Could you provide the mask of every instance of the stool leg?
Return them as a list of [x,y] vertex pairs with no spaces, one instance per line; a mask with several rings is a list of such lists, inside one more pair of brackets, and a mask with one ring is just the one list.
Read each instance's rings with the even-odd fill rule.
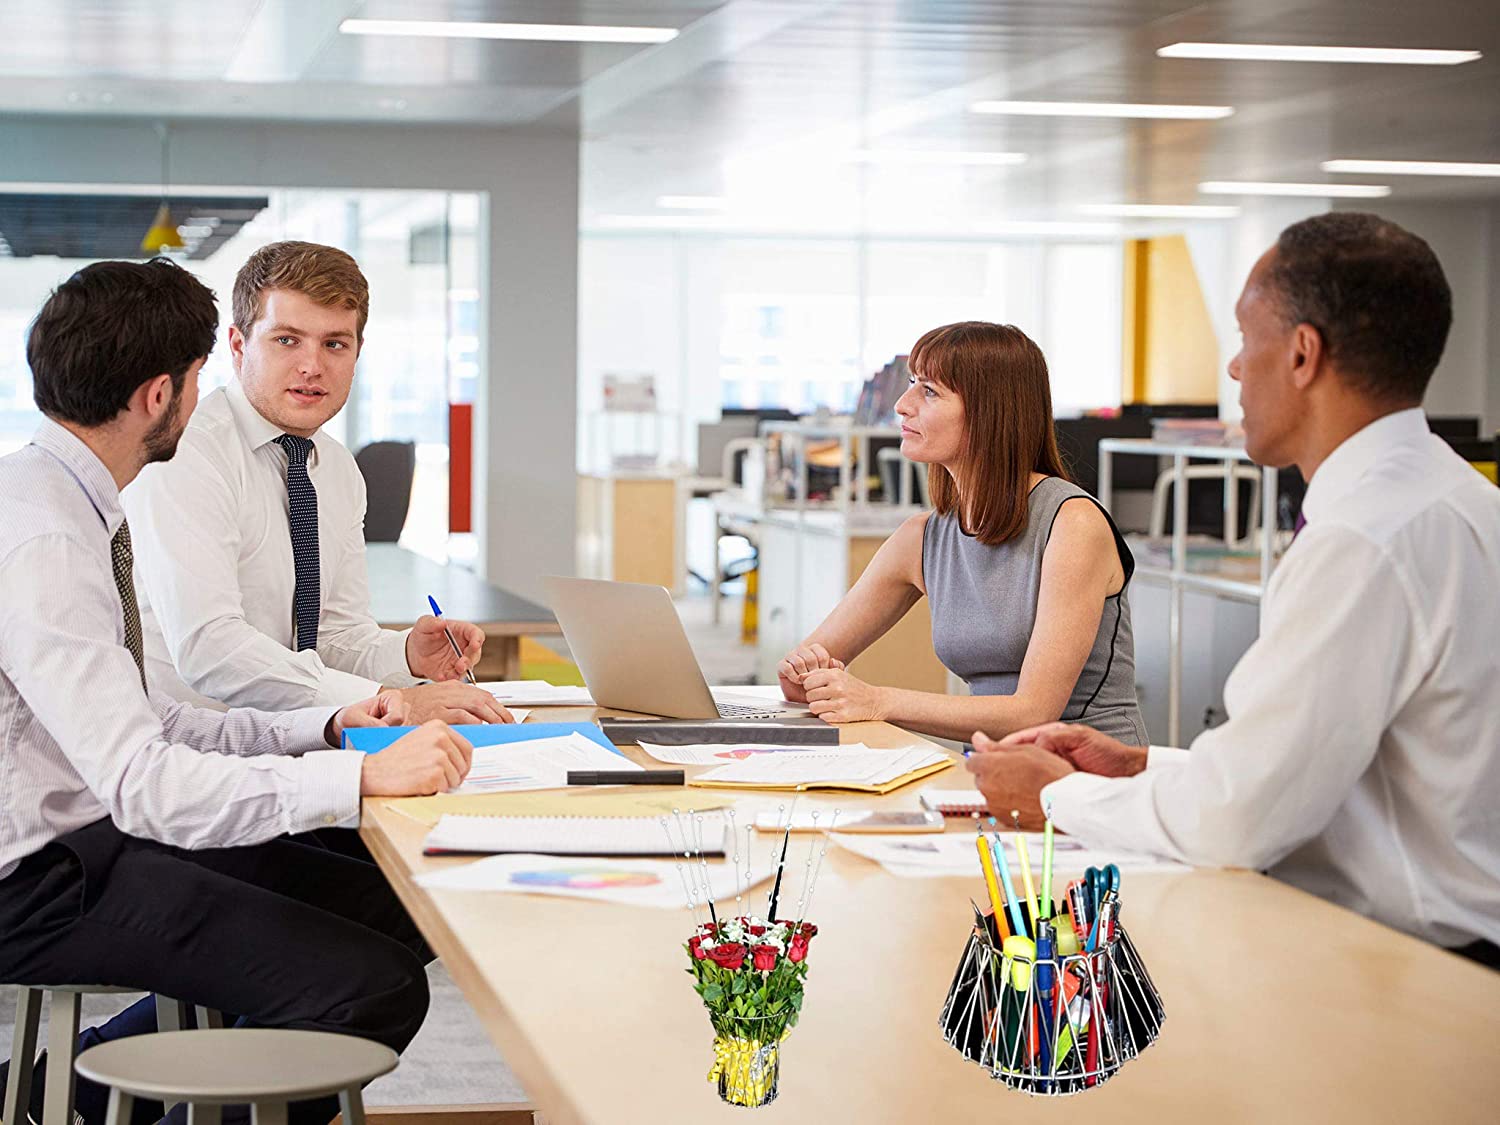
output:
[[217,1104],[208,1104],[189,1102],[187,1112],[188,1125],[221,1125],[222,1117],[222,1107]]
[[49,1055],[45,1083],[43,1125],[72,1125],[73,1118],[75,1083],[74,1066],[79,1025],[81,996],[76,992],[54,991],[51,995],[48,1035]]
[[30,1099],[32,1070],[36,1055],[40,1014],[43,997],[42,990],[18,987],[10,1071],[5,1091],[0,1121],[11,1123],[25,1122]]
[[[157,1024],[159,1032],[180,1031],[188,1027],[188,1015],[191,1005],[157,993],[156,998]],[[166,1102],[163,1107],[169,1112],[178,1103]]]
[[157,994],[156,1004],[158,1031],[179,1031],[187,1028],[187,1014],[190,1006],[185,1003]]
[[106,1119],[106,1125],[130,1125],[133,1109],[134,1099],[132,1095],[121,1090],[111,1088]]
[[289,1104],[285,1101],[265,1101],[252,1103],[251,1110],[251,1119],[252,1125],[287,1125],[288,1115],[287,1110]]
[[224,1028],[224,1016],[219,1010],[200,1006],[194,1008],[196,1025],[199,1030]]
[[362,1098],[362,1091],[357,1085],[340,1091],[339,1097],[342,1125],[366,1125],[365,1113]]

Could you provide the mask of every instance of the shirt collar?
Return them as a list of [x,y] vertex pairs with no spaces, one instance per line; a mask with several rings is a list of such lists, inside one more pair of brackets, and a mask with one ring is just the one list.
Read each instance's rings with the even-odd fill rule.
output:
[[[226,386],[226,395],[234,421],[249,447],[253,451],[281,437],[284,432],[257,411],[246,395],[239,378],[235,375]],[[316,451],[316,441],[322,432],[318,431],[311,439]]]
[[1353,434],[1333,450],[1316,470],[1304,496],[1302,510],[1310,524],[1328,515],[1353,488],[1367,471],[1387,459],[1395,446],[1417,444],[1425,440],[1430,432],[1424,411],[1419,407],[1398,411],[1380,418]]
[[59,460],[75,479],[100,517],[109,535],[113,537],[125,517],[120,502],[119,490],[111,473],[94,452],[73,432],[49,418],[45,418],[30,440]]

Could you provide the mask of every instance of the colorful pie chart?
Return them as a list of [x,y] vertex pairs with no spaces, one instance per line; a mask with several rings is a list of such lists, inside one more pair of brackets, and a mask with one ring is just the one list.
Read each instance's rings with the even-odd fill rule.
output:
[[660,881],[658,876],[651,873],[589,868],[568,868],[538,871],[521,871],[512,873],[510,877],[513,884],[538,887],[551,887],[586,890],[612,889],[658,885]]

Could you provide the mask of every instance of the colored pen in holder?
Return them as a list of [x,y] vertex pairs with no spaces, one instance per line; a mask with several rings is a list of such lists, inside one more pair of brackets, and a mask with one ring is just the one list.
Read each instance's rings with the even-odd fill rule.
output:
[[[1136,949],[1118,919],[1118,898],[1101,907],[1095,950],[1066,955],[1056,952],[1054,925],[1039,925],[1037,941],[1014,933],[997,948],[988,918],[970,934],[939,1018],[944,1037],[957,1050],[1011,1088],[1033,1094],[1054,1095],[1077,1093],[1107,1080],[1157,1038],[1164,1016],[1162,1001]],[[1070,918],[1057,921],[1056,926],[1072,925]]]

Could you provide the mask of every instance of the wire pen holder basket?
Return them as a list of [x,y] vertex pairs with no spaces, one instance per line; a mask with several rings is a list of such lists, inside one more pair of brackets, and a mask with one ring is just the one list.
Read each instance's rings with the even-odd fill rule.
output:
[[1135,946],[1119,922],[1093,952],[1045,958],[1029,956],[997,946],[991,931],[992,918],[986,916],[984,928],[976,926],[966,944],[939,1019],[946,1042],[1010,1088],[1036,1095],[1063,1095],[1081,1092],[1109,1079],[1157,1038],[1165,1015],[1161,999]]

